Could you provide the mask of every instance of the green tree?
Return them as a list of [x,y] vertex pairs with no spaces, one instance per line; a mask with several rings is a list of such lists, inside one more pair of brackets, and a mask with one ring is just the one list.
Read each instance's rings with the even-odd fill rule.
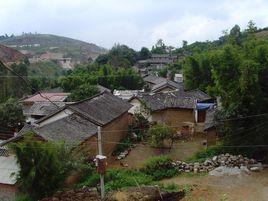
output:
[[19,102],[18,101],[12,98],[11,98],[7,100],[7,101],[0,104],[0,123],[1,127],[11,127],[18,126],[18,124],[23,124],[24,120],[24,118],[21,105],[17,103]]
[[150,58],[151,54],[149,49],[145,47],[142,47],[139,53],[139,58],[140,60],[144,60]]
[[164,140],[169,140],[170,142],[170,147],[172,146],[174,134],[175,134],[174,130],[169,126],[163,123],[157,123],[157,124],[148,129],[148,135],[150,140],[150,144],[154,147],[164,147]]
[[50,142],[45,142],[39,141],[34,137],[35,133],[29,133],[25,135],[22,141],[16,143],[12,143],[10,147],[14,152],[17,158],[17,161],[20,167],[20,170],[17,176],[17,180],[22,192],[29,194],[34,198],[37,199],[43,198],[44,196],[48,196],[57,190],[64,182],[66,177],[73,169],[76,163],[74,159],[66,148],[64,144],[57,144]]
[[80,85],[79,87],[72,91],[70,97],[72,101],[78,101],[88,98],[97,94],[100,93],[99,88],[98,90],[97,86],[93,85],[83,84],[84,85]]
[[154,46],[152,48],[151,53],[156,54],[165,54],[167,53],[166,49],[166,45],[164,43],[162,39],[158,39],[158,40]]

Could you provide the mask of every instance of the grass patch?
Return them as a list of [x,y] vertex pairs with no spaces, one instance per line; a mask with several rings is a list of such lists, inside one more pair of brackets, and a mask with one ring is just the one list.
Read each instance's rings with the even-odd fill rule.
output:
[[[136,170],[120,169],[108,169],[105,175],[105,187],[106,191],[116,190],[129,187],[143,185],[147,185],[152,183],[153,181],[152,177],[141,172]],[[87,177],[86,178],[83,182],[78,185],[78,187],[87,186],[91,187],[95,187],[99,186],[99,176],[97,173],[93,173]]]
[[212,146],[207,148],[200,151],[199,151],[192,156],[186,159],[187,162],[204,162],[206,159],[211,158],[216,155],[218,155],[224,153],[225,153],[225,149],[219,145],[215,145],[217,146]]
[[173,183],[169,183],[165,184],[159,184],[160,188],[170,193],[174,192],[178,192],[178,191],[182,190],[186,193],[184,194],[189,194],[192,189],[192,185],[188,184],[180,185]]
[[153,157],[148,160],[143,166],[141,169],[141,171],[148,175],[150,175],[155,181],[160,180],[165,178],[169,178],[178,175],[179,173],[172,164],[172,159],[168,156],[156,156],[158,157]]

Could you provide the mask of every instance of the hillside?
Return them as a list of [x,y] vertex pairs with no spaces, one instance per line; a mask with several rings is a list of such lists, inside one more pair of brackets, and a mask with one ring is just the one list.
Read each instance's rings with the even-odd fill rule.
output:
[[48,34],[23,34],[23,35],[0,39],[0,43],[7,46],[15,48],[28,55],[41,55],[47,52],[54,53],[60,53],[64,55],[64,57],[70,57],[74,61],[78,62],[82,62],[87,61],[89,57],[92,58],[96,58],[100,54],[105,52],[105,49],[94,44],[81,41],[65,37]]
[[2,45],[0,45],[0,60],[4,62],[5,63],[13,62],[17,62],[24,61],[24,59],[27,57],[20,52],[12,48]]

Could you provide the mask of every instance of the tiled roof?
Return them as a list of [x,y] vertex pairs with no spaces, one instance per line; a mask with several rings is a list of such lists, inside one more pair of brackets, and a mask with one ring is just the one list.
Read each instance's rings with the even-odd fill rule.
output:
[[166,81],[166,78],[156,76],[152,75],[148,75],[144,77],[143,76],[143,80],[146,82],[148,82],[154,84],[158,84],[162,82]]
[[30,108],[28,111],[25,111],[25,114],[28,115],[45,116],[52,113],[56,111],[60,108],[64,107],[67,103],[68,102],[52,102],[54,103],[48,102],[35,102]]
[[110,122],[114,119],[118,117],[129,110],[132,106],[127,102],[126,102],[110,93],[105,91],[101,94],[71,105],[68,108],[84,115],[88,118],[94,122],[101,124],[99,125],[104,125]]
[[59,110],[59,112],[65,110],[66,109],[73,111],[73,113],[52,122],[42,125],[43,124],[38,125],[41,122],[52,117],[58,112],[50,115],[44,118],[36,125],[25,125],[21,131],[17,135],[17,136],[10,139],[1,143],[0,146],[2,146],[10,142],[21,138],[26,133],[29,131],[33,131],[46,140],[53,141],[64,141],[69,144],[75,144],[79,143],[92,136],[97,133],[97,125],[103,125],[107,124],[129,110],[132,106],[128,103],[106,91],[103,93],[82,101],[70,105],[66,105],[63,109]]
[[198,90],[189,91],[185,91],[181,90],[183,91],[176,91],[163,93],[147,94],[146,93],[138,95],[138,98],[143,101],[145,105],[153,111],[155,111],[170,108],[179,108],[190,109],[194,109],[196,101],[202,101],[212,98],[203,92]]
[[169,87],[173,88],[174,90],[176,89],[180,90],[184,90],[184,88],[183,83],[178,83],[171,80],[168,80],[168,79],[164,81],[159,83],[160,84],[155,84],[152,88],[152,92],[155,92],[162,89],[162,88]]
[[89,121],[78,115],[74,114],[71,115],[63,118],[53,122],[45,125],[41,127],[35,127],[33,130],[39,135],[46,140],[51,141],[63,141],[69,144],[77,144],[81,142],[95,134],[96,134],[97,130],[97,125]]
[[41,92],[42,96],[39,94],[37,94],[23,100],[21,101],[24,102],[42,102],[46,101],[49,102],[48,99],[51,101],[63,101],[67,99],[67,97],[71,94],[69,93],[42,93]]

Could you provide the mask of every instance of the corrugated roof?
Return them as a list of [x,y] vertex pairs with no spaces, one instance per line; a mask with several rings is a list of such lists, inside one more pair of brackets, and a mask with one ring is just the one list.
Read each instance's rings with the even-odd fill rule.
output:
[[18,173],[20,169],[17,163],[16,157],[12,155],[7,157],[4,156],[0,156],[0,183],[3,184],[7,184],[12,185],[16,183],[16,177],[14,176],[10,176],[14,173]]

